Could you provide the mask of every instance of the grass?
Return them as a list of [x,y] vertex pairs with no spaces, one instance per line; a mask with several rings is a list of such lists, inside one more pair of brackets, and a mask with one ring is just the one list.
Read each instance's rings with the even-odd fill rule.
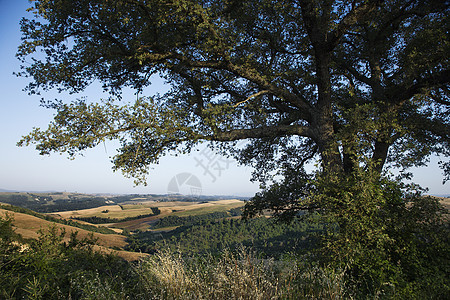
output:
[[[124,222],[116,223],[110,226],[131,231],[136,230],[147,230],[150,228],[150,224],[161,218],[171,215],[182,217],[189,216],[201,215],[216,212],[222,212],[230,210],[230,209],[243,206],[243,202],[239,200],[220,200],[206,203],[178,202],[162,202],[155,205],[160,209],[161,213],[158,215]],[[168,230],[168,228],[164,228],[164,230]]]
[[[205,214],[213,212],[226,211],[233,208],[239,207],[244,205],[244,202],[239,200],[220,200],[206,203],[186,202],[177,201],[173,202],[156,202],[152,201],[135,204],[113,205],[103,206],[87,209],[51,213],[67,219],[73,217],[91,217],[114,218],[121,219],[129,217],[134,217],[153,213],[152,212],[151,207],[158,207],[161,211],[160,217],[168,216],[172,214],[180,217],[184,216]],[[133,226],[135,226],[137,222],[133,222]]]
[[121,205],[124,211],[131,210],[140,210],[145,209],[143,210],[147,209],[143,204],[139,203],[137,204],[129,204]]
[[151,229],[151,231],[156,232],[170,231],[174,230],[179,227],[181,226],[171,226],[169,227],[164,227],[155,229]]
[[242,248],[235,253],[225,250],[220,257],[183,257],[180,253],[164,250],[154,255],[143,259],[135,269],[147,290],[159,299],[312,299],[348,299],[348,295],[345,295],[344,272],[303,265],[294,260],[281,261],[257,259],[255,253]]
[[139,229],[140,230],[147,230],[150,226],[149,222],[155,222],[159,217],[160,219],[161,215],[157,215],[155,216],[147,217],[134,220],[127,221],[113,224],[111,224],[111,227],[118,228],[125,230],[131,231]]
[[21,234],[25,238],[37,238],[37,231],[47,228],[51,225],[55,225],[59,228],[64,228],[66,232],[77,231],[79,232],[79,237],[82,238],[86,237],[92,233],[94,237],[98,239],[99,245],[107,247],[117,247],[121,248],[126,245],[125,241],[126,237],[121,235],[115,234],[109,234],[93,233],[92,232],[78,228],[70,226],[47,221],[27,214],[12,212],[0,209],[0,215],[3,216],[7,213],[13,216],[14,220],[13,225],[17,228],[16,231]]
[[148,230],[150,227],[150,223],[156,221],[157,219],[171,215],[182,217],[187,216],[192,216],[206,214],[216,212],[223,212],[235,208],[243,206],[245,202],[238,200],[219,200],[205,203],[176,201],[172,202],[157,202],[151,201],[134,204],[115,205],[103,206],[95,208],[80,210],[53,213],[64,218],[79,217],[91,217],[95,216],[105,218],[110,218],[123,219],[129,217],[134,217],[153,213],[151,207],[158,207],[161,212],[159,215],[107,225],[110,227],[124,229],[131,231],[136,230]]

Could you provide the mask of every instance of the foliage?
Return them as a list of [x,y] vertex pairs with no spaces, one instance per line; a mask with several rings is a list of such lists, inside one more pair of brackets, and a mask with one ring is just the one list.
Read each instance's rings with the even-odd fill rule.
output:
[[335,178],[321,178],[316,185],[323,190],[311,197],[313,202],[318,201],[318,207],[322,207],[321,216],[330,224],[335,224],[323,239],[320,254],[323,263],[335,265],[346,269],[347,283],[354,282],[362,296],[380,293],[386,296],[405,299],[428,297],[433,298],[445,298],[450,292],[450,284],[448,277],[450,246],[449,239],[450,233],[448,221],[442,217],[449,214],[437,200],[430,197],[423,196],[414,188],[401,185],[397,182],[379,177],[375,174],[371,176],[361,170],[354,173],[354,177],[345,181]]
[[[297,250],[288,243],[298,236],[302,225],[305,235],[312,231],[305,222],[289,226],[262,218],[239,223],[234,220],[213,222],[218,228],[207,234],[207,221],[191,227],[194,231],[184,230],[186,238],[173,231],[174,239],[159,243],[158,252],[133,266],[117,257],[94,252],[92,247],[95,241],[91,239],[78,240],[75,233],[64,243],[65,233],[53,227],[41,232],[39,238],[26,244],[17,243],[18,237],[11,228],[12,218],[1,218],[0,271],[1,297],[9,299],[29,298],[36,299],[135,299],[216,299],[226,297],[232,299],[350,299],[387,298],[404,299],[445,298],[448,293],[448,228],[443,228],[435,213],[437,207],[436,202],[417,197],[413,206],[407,206],[408,211],[422,219],[424,206],[431,214],[421,223],[396,208],[398,218],[406,220],[402,223],[395,221],[399,228],[391,228],[387,219],[388,234],[393,240],[373,247],[372,243],[382,240],[375,234],[354,239],[357,234],[337,231],[333,226],[325,246],[328,252],[307,251],[301,256],[287,254],[275,260],[267,250],[269,257],[261,257],[265,248],[257,240],[276,243],[270,236],[283,228],[292,230],[292,236],[282,234],[278,242],[286,243],[273,252],[280,254],[282,249],[288,249],[292,253]],[[239,243],[229,243],[230,248],[219,246],[215,253],[213,248],[203,252],[197,247],[223,231],[225,236],[232,239],[245,234],[244,228],[249,231],[253,241],[249,246],[256,250],[239,248]],[[230,233],[225,227],[226,221],[238,230]],[[194,238],[202,235],[206,238],[197,244]],[[358,228],[354,231],[365,235],[368,230]],[[321,264],[317,263],[315,255],[322,255]]]
[[311,268],[302,268],[293,261],[274,261],[273,259],[263,260],[257,258],[254,253],[242,247],[236,254],[226,250],[218,257],[207,256],[203,257],[184,258],[180,253],[165,250],[141,262],[138,267],[138,273],[142,276],[145,286],[150,289],[154,289],[162,299],[345,299],[345,294],[342,273],[333,273],[317,267]]
[[158,219],[155,224],[151,226],[153,229],[160,228],[177,226],[186,225],[191,225],[200,221],[206,220],[210,220],[221,219],[229,217],[229,214],[226,212],[216,212],[200,215],[195,215],[183,217],[175,216],[171,215]]
[[[62,241],[67,236],[65,232],[58,229],[54,226],[45,231],[41,231],[38,239],[19,246],[19,242],[4,244],[3,236],[0,248],[0,298],[6,299],[122,299],[127,296],[137,299],[143,298],[139,289],[139,283],[135,274],[128,263],[117,257],[92,251],[95,242],[92,238],[78,239],[76,232],[69,235],[67,241]],[[6,222],[10,223],[8,219],[0,218],[1,223]]]
[[290,169],[285,171],[281,182],[275,182],[258,193],[244,206],[243,217],[247,219],[253,217],[266,210],[272,212],[277,219],[285,221],[289,221],[299,215],[303,214],[309,210],[313,210],[318,208],[317,203],[312,203],[308,200],[308,196],[314,191],[314,184],[311,183],[313,178],[314,177],[306,173],[303,169],[299,168],[300,169]]
[[12,241],[17,240],[18,236],[15,232],[12,227],[13,218],[11,215],[7,214],[6,213],[5,218],[0,218],[0,237],[2,244],[9,245]]
[[[254,178],[262,183],[263,191],[254,197],[245,214],[251,216],[265,209],[274,210],[277,216],[286,219],[295,218],[302,210],[317,211],[330,230],[317,257],[345,271],[347,284],[354,279],[357,290],[374,295],[379,292],[405,298],[426,295],[440,297],[447,293],[448,241],[447,223],[441,221],[432,200],[409,195],[399,183],[386,177],[390,167],[400,167],[400,179],[409,178],[408,168],[425,165],[431,154],[439,154],[444,160],[450,155],[449,138],[449,3],[444,1],[394,0],[319,1],[305,0],[196,1],[192,0],[166,1],[142,0],[121,1],[83,0],[34,1],[33,11],[39,18],[21,20],[23,39],[17,54],[24,63],[22,75],[33,78],[27,89],[32,93],[54,89],[77,93],[97,79],[111,95],[109,99],[93,102],[81,100],[70,103],[43,100],[43,104],[57,111],[47,130],[35,129],[20,141],[19,145],[35,144],[39,153],[66,152],[71,157],[108,139],[122,142],[113,161],[115,169],[144,182],[149,166],[170,151],[188,152],[200,141],[208,141],[219,150],[235,156],[241,163],[255,167]],[[143,93],[155,74],[162,76],[172,88],[168,93],[119,103],[121,88],[130,87]],[[307,174],[303,167],[313,161],[317,162],[317,173]],[[450,162],[443,160],[444,181],[450,176]],[[241,149],[232,148],[239,139],[248,141]],[[420,279],[431,274],[437,278],[434,282]],[[25,58],[33,57],[31,64],[25,64]],[[42,49],[44,57],[36,55]]]
[[224,248],[235,249],[242,245],[250,248],[257,252],[259,257],[269,257],[278,258],[290,253],[305,253],[312,249],[315,244],[316,234],[324,230],[324,224],[296,220],[289,224],[280,223],[266,218],[259,218],[246,221],[237,219],[203,220],[181,226],[171,231],[138,232],[128,237],[128,250],[152,253],[157,253],[162,249],[169,248],[173,250],[177,249],[188,255],[192,255],[209,253],[215,255],[219,254]]
[[[138,0],[126,1],[54,0],[33,2],[31,10],[38,18],[21,20],[23,39],[16,55],[24,62],[22,75],[32,78],[27,90],[32,93],[54,89],[78,94],[97,79],[111,95],[109,99],[93,102],[78,100],[72,103],[44,100],[43,104],[57,111],[47,130],[36,129],[20,141],[19,145],[35,144],[39,153],[65,152],[72,156],[107,139],[118,139],[122,144],[113,160],[114,168],[142,180],[151,165],[170,150],[189,151],[199,141],[226,142],[250,139],[242,151],[233,148],[234,143],[222,144],[224,150],[230,150],[241,163],[255,166],[255,179],[265,181],[275,172],[300,168],[312,159],[319,159],[322,171],[351,173],[353,166],[369,162],[380,173],[385,165],[404,167],[422,165],[433,152],[448,157],[448,77],[448,55],[450,44],[445,29],[448,25],[448,4],[441,1],[374,0],[370,1],[278,1],[258,0],[240,1],[192,0],[170,1]],[[139,97],[135,100],[118,102],[122,88],[131,87],[141,94],[152,81],[154,74],[162,76],[172,88],[167,94]],[[26,64],[26,57],[32,57],[31,64]],[[444,171],[449,163],[442,161]]]
[[[22,250],[12,243],[0,245],[0,296],[5,299],[176,299],[297,299],[300,294],[306,299],[332,296],[336,299],[344,298],[341,272],[334,274],[328,270],[309,266],[302,260],[302,265],[293,258],[287,261],[276,261],[272,259],[259,260],[252,251],[242,248],[237,252],[233,253],[224,249],[220,256],[186,256],[174,251],[166,250],[132,265],[116,257],[92,251],[93,239],[78,240],[75,233],[71,235],[69,241],[62,243],[65,233],[52,227],[47,231],[42,231],[38,239],[31,242]],[[4,232],[13,232],[10,218],[0,218],[2,233],[2,242],[6,240]]]
[[[450,247],[449,239],[450,233],[448,221],[448,213],[435,198],[423,196],[417,186],[404,184],[386,176],[382,176],[369,167],[355,167],[351,176],[342,177],[336,174],[320,174],[313,176],[297,171],[291,173],[288,181],[274,184],[256,195],[245,209],[244,214],[247,218],[258,214],[263,209],[273,209],[280,220],[290,220],[299,213],[300,208],[316,215],[322,224],[327,224],[325,234],[319,238],[319,246],[314,252],[321,265],[345,270],[345,281],[348,286],[352,286],[362,299],[366,296],[409,299],[419,299],[425,296],[432,298],[444,298],[450,293],[448,276]],[[282,193],[293,195],[290,199]],[[292,180],[293,176],[297,176],[297,180]]]

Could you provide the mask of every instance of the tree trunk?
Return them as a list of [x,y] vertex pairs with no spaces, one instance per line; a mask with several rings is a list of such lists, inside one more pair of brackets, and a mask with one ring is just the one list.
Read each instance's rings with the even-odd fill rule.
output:
[[330,61],[330,55],[326,49],[326,44],[321,47],[316,48],[316,64],[318,95],[317,108],[313,125],[317,131],[317,141],[322,158],[322,162],[323,172],[328,174],[339,173],[343,171],[342,161],[338,146],[335,140],[335,133],[333,123],[333,114],[331,96],[331,79],[329,67]]
[[382,141],[376,141],[375,144],[374,152],[372,158],[373,163],[374,161],[374,167],[377,172],[381,174],[384,165],[386,161],[390,144],[386,142]]

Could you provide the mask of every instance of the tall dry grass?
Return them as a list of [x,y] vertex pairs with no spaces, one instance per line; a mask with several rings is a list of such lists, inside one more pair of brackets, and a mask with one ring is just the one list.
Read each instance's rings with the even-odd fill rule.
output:
[[185,258],[178,252],[172,252],[165,250],[140,262],[136,269],[148,293],[153,295],[153,299],[256,299],[349,299],[345,292],[343,272],[335,272],[317,267],[299,267],[299,263],[295,260],[285,261],[277,261],[270,259],[257,259],[255,254],[245,249],[241,249],[236,254],[225,250],[220,257],[207,256],[209,257]]

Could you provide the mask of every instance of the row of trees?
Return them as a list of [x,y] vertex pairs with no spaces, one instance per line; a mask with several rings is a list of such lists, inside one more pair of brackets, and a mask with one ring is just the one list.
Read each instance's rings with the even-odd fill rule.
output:
[[171,215],[161,218],[155,222],[152,226],[152,228],[157,228],[172,227],[177,226],[188,225],[196,223],[200,221],[209,220],[213,220],[217,219],[226,218],[230,216],[227,212],[216,212],[207,214],[199,215],[194,215],[182,217]]

